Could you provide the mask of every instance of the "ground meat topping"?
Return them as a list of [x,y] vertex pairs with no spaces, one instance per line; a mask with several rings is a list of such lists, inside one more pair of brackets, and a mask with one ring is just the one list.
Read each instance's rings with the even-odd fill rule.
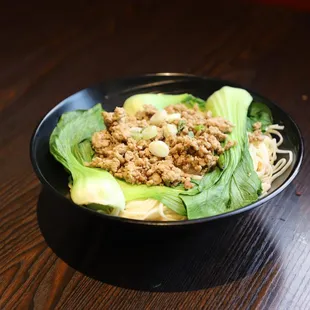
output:
[[233,129],[233,125],[228,121],[220,117],[212,117],[210,112],[201,112],[196,105],[192,110],[181,104],[168,106],[163,112],[150,105],[145,105],[143,111],[137,112],[135,116],[128,116],[123,108],[116,107],[114,112],[103,112],[102,115],[107,129],[94,133],[92,140],[92,145],[95,152],[95,156],[88,166],[102,168],[110,172],[116,177],[123,179],[128,183],[137,184],[158,185],[175,186],[182,183],[186,189],[192,188],[191,179],[196,179],[215,167],[220,154],[234,146],[234,141],[226,141],[228,135]]
[[250,143],[256,142],[260,142],[264,140],[264,136],[261,130],[261,123],[259,122],[257,122],[252,125],[253,131],[253,132],[248,134],[248,138]]

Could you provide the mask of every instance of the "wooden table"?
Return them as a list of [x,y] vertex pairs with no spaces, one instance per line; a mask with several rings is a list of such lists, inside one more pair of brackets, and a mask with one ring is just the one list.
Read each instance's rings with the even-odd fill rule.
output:
[[43,3],[8,3],[1,10],[0,89],[0,164],[0,309],[278,309],[310,309],[310,222],[309,149],[307,148],[302,169],[296,180],[281,194],[263,207],[231,223],[211,241],[205,242],[201,236],[197,246],[184,245],[185,249],[166,269],[158,283],[152,283],[149,290],[139,289],[138,278],[135,285],[122,287],[92,279],[73,269],[55,255],[45,242],[39,230],[36,214],[40,184],[33,172],[29,157],[29,140],[38,121],[54,106],[66,96],[103,79],[153,72],[184,72],[228,79],[251,88],[277,102],[300,126],[307,146],[310,141],[310,15],[287,8],[239,3],[203,5],[202,1],[122,1],[70,1],[43,7]]

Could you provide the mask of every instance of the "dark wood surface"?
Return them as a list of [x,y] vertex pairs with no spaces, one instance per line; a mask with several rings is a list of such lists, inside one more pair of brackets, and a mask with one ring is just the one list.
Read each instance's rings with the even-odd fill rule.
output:
[[[309,177],[310,169],[308,144],[310,140],[310,13],[285,8],[253,4],[242,4],[235,1],[207,6],[202,1],[129,1],[70,1],[51,5],[41,2],[36,5],[26,2],[18,4],[11,2],[1,8],[0,31],[0,138],[0,309],[277,309],[310,309],[310,194]],[[150,290],[114,285],[92,279],[73,269],[55,255],[47,245],[39,230],[36,211],[41,186],[31,167],[29,157],[29,140],[38,121],[55,105],[70,94],[99,81],[120,76],[166,71],[191,73],[228,79],[251,88],[277,102],[300,125],[306,145],[304,164],[296,180],[284,192],[260,209],[238,219],[219,234],[214,236],[211,243],[201,239],[196,248],[184,242],[183,252],[190,251],[190,259],[183,261],[181,251],[174,264],[170,264],[165,277]]]

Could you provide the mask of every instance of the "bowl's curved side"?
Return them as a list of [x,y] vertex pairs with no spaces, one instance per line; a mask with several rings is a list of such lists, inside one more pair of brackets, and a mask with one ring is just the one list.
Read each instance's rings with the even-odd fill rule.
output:
[[[68,201],[76,207],[84,209],[87,213],[102,217],[106,219],[134,224],[164,226],[178,226],[189,225],[208,222],[239,214],[254,209],[270,200],[284,190],[293,180],[297,175],[301,168],[304,152],[304,143],[300,129],[291,117],[287,114],[277,105],[266,98],[248,89],[234,83],[228,81],[180,73],[158,73],[154,74],[148,74],[136,77],[131,77],[103,82],[80,91],[62,101],[46,114],[41,120],[33,132],[30,143],[30,157],[33,168],[38,178],[42,184],[50,189],[52,193],[59,197],[61,201]],[[224,85],[243,88],[248,90],[256,100],[260,100],[265,103],[271,108],[276,120],[280,120],[285,124],[287,137],[284,147],[288,147],[292,149],[294,154],[294,163],[290,170],[286,174],[271,191],[268,195],[248,206],[211,217],[193,220],[170,222],[140,221],[101,214],[88,208],[75,205],[65,196],[68,196],[67,178],[68,176],[61,165],[55,161],[49,151],[49,139],[50,135],[57,123],[59,118],[64,112],[79,109],[89,109],[95,104],[104,100],[104,106],[106,110],[111,110],[128,96],[138,92],[159,92],[174,93],[189,92],[199,97],[206,98]]]

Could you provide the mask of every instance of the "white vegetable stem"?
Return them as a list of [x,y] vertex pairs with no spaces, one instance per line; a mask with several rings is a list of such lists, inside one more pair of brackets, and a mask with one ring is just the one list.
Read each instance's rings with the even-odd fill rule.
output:
[[154,155],[158,157],[164,157],[168,156],[169,152],[169,146],[165,143],[162,141],[154,141],[149,144],[149,151]]

